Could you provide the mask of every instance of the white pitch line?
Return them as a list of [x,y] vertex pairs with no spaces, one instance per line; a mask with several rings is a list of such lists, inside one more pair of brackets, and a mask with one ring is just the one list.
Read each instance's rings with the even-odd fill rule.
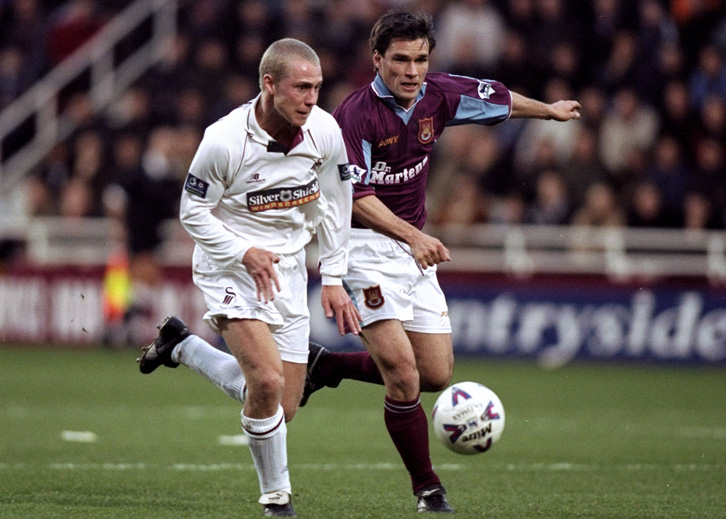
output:
[[68,442],[89,443],[95,443],[98,439],[97,435],[93,432],[89,431],[75,431],[65,430],[61,432],[61,439]]
[[[222,471],[254,471],[253,463],[227,463],[211,464],[177,463],[170,466],[144,463],[69,463],[50,463],[44,466],[52,470],[61,471],[131,471],[164,470],[199,472]],[[602,465],[560,462],[556,463],[541,463],[519,464],[494,463],[485,465],[487,471],[532,472],[579,472],[602,471]],[[307,463],[291,464],[291,470],[312,471],[400,471],[404,470],[400,463],[359,463],[351,464],[335,463],[313,464]],[[726,470],[726,463],[656,464],[639,464],[621,464],[612,468],[631,472],[661,470],[670,470],[678,472],[695,472],[722,471]],[[12,463],[2,462],[0,466],[0,471],[36,469],[38,465],[26,463]],[[435,465],[436,470],[449,471],[474,470],[463,464],[450,463]]]

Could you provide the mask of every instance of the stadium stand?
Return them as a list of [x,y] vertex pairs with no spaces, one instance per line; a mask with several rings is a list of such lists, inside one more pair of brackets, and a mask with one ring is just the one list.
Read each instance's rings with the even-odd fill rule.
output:
[[[432,68],[502,81],[511,89],[542,99],[575,98],[583,103],[583,119],[578,125],[555,125],[540,121],[516,121],[494,128],[451,128],[432,159],[429,199],[431,229],[508,225],[543,228],[539,234],[554,237],[550,249],[559,249],[558,231],[546,232],[546,226],[657,229],[666,233],[673,244],[693,243],[672,230],[704,231],[702,256],[719,249],[718,234],[726,225],[726,7],[722,2],[597,0],[469,0],[413,2],[434,13],[441,41],[433,55]],[[174,230],[175,198],[204,128],[229,109],[255,96],[258,87],[255,64],[266,45],[282,35],[300,38],[320,51],[326,80],[319,104],[330,111],[351,89],[368,83],[373,75],[366,39],[372,22],[391,2],[304,0],[221,0],[134,2],[75,0],[64,1],[14,0],[0,3],[0,121],[40,81],[84,52],[83,43],[105,36],[124,16],[128,30],[105,53],[100,65],[97,59],[61,87],[51,119],[21,120],[13,130],[0,135],[0,185],[4,186],[0,208],[7,230],[2,250],[5,258],[24,257],[21,252],[49,250],[41,246],[15,247],[32,237],[21,230],[46,225],[47,218],[113,219],[126,235],[131,252],[166,250],[168,239],[181,236]],[[23,168],[8,167],[36,134],[47,148]],[[119,63],[139,49],[154,56],[121,82]],[[452,236],[468,236],[461,246],[485,246],[471,240],[484,232],[455,233],[440,231],[453,246]],[[162,50],[144,47],[166,23]],[[129,14],[139,3],[156,7],[130,21]],[[151,213],[138,214],[146,199],[162,198]],[[174,15],[172,23],[156,16],[166,7]],[[153,222],[151,233],[137,230],[139,221]],[[41,132],[53,127],[50,138]],[[497,244],[502,255],[507,244]]]

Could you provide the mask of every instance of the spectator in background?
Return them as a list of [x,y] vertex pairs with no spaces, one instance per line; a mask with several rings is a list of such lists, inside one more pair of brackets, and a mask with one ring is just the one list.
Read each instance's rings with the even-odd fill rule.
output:
[[726,66],[719,50],[714,44],[708,44],[700,50],[698,58],[698,65],[691,75],[689,83],[689,93],[692,105],[698,110],[702,108],[707,99],[711,94],[726,100]]
[[604,63],[612,49],[612,43],[617,35],[631,26],[628,22],[632,19],[628,14],[627,7],[622,0],[594,0],[592,3],[592,22],[591,20],[592,33],[589,38],[589,57],[593,63]]
[[607,171],[598,154],[598,138],[595,130],[585,126],[577,135],[572,155],[564,164],[560,170],[570,196],[571,207],[580,207],[584,201],[586,192],[592,183],[607,182],[608,176]]
[[266,39],[263,34],[257,31],[244,33],[236,40],[234,48],[234,53],[237,66],[239,73],[249,77],[255,77],[258,57],[264,52]]
[[94,194],[88,183],[77,177],[71,177],[68,182],[64,185],[59,203],[59,216],[66,218],[81,218],[94,216],[95,201]]
[[708,95],[705,99],[703,104],[698,114],[698,125],[695,131],[696,135],[696,139],[711,138],[723,143],[726,142],[726,99],[715,95]]
[[64,141],[54,146],[47,155],[44,161],[34,173],[26,179],[26,191],[28,198],[27,214],[31,216],[56,216],[60,214],[59,202],[63,188],[71,177],[69,144]]
[[107,113],[107,121],[114,131],[133,132],[143,138],[147,137],[152,129],[159,122],[154,120],[152,110],[152,95],[149,89],[139,84],[131,87],[111,106]]
[[622,227],[626,222],[624,211],[617,201],[614,190],[607,183],[597,183],[590,186],[586,192],[584,204],[575,211],[572,219],[572,223],[577,226],[592,227]]
[[653,147],[653,157],[646,168],[646,179],[657,187],[661,194],[663,218],[663,224],[673,226],[677,224],[683,201],[683,196],[689,184],[691,173],[687,168],[683,159],[682,150],[679,143],[674,137],[667,135],[661,135]]
[[612,92],[625,87],[634,88],[640,91],[644,86],[644,75],[640,69],[638,41],[633,31],[623,30],[616,35],[612,43],[610,54],[596,74],[596,82],[599,87],[608,92]]
[[303,41],[308,41],[317,43],[318,36],[321,32],[316,10],[312,9],[308,3],[303,0],[281,0],[279,4],[279,11],[273,19],[274,24],[279,31],[287,37],[291,37]]
[[707,195],[701,191],[695,190],[687,193],[684,198],[682,213],[682,228],[688,231],[693,231],[710,230],[722,228],[723,224],[719,220],[713,206],[712,199]]
[[224,16],[226,13],[223,8],[226,3],[216,0],[197,0],[188,4],[188,10],[182,11],[184,32],[193,42],[195,47],[201,42],[209,38],[216,36],[219,28],[225,26],[225,21]]
[[525,218],[525,223],[541,225],[561,225],[569,223],[569,219],[571,211],[570,200],[566,185],[560,173],[555,170],[543,170],[537,178],[536,183],[535,199],[528,209]]
[[667,216],[663,206],[663,198],[660,190],[657,185],[650,181],[641,181],[635,185],[630,200],[627,211],[627,226],[634,227],[664,228],[673,226],[673,220]]
[[212,103],[220,98],[225,81],[229,74],[229,63],[227,47],[218,39],[210,36],[199,43],[193,55],[193,65],[190,72],[189,83],[188,87],[193,87],[198,90],[207,102]]
[[726,151],[723,143],[711,138],[703,138],[696,144],[695,171],[691,185],[691,190],[708,194],[713,208],[722,226],[726,223],[726,174]]
[[23,72],[24,64],[24,59],[22,54],[18,48],[13,46],[8,46],[4,47],[0,47],[0,111],[11,104],[27,87],[27,78]]
[[608,112],[609,104],[609,96],[602,89],[595,85],[590,85],[583,88],[580,94],[583,106],[581,124],[587,127],[595,132],[599,135],[600,130]]
[[[276,40],[279,35],[278,25],[273,18],[279,15],[274,12],[274,6],[280,2],[269,2],[265,0],[236,0],[228,2],[226,12],[223,17],[224,22],[216,28],[215,34],[220,35],[226,42],[229,49],[236,49],[241,36],[252,34],[261,35],[267,35],[269,40]],[[253,71],[252,79],[256,78],[256,71]],[[258,56],[262,55],[261,51]]]
[[222,91],[222,96],[218,99],[212,101],[210,115],[209,119],[216,120],[227,114],[233,109],[245,103],[255,96],[256,86],[250,78],[244,75],[236,73],[231,73],[224,79],[224,83]]
[[527,205],[523,197],[517,191],[512,191],[494,199],[491,201],[489,213],[489,221],[494,224],[511,225],[519,225],[525,223]]
[[133,290],[133,301],[130,306],[127,320],[138,335],[131,340],[144,340],[155,335],[154,325],[160,317],[151,313],[152,303],[157,294],[158,286],[165,280],[159,261],[160,246],[164,240],[163,227],[165,221],[177,217],[181,183],[186,170],[180,170],[175,162],[177,158],[177,131],[169,127],[157,127],[151,133],[147,142],[143,142],[133,133],[122,134],[116,142],[113,153],[116,178],[108,187],[103,195],[107,213],[120,219],[125,229],[129,262],[129,269]]
[[47,53],[51,66],[55,66],[68,57],[77,50],[91,38],[103,27],[105,20],[100,14],[95,3],[91,0],[70,0],[53,13],[52,19],[48,30],[47,47]]
[[501,82],[513,90],[521,92],[525,95],[539,97],[543,78],[542,70],[531,62],[526,39],[521,32],[510,30],[505,34],[502,53],[497,66],[491,76],[499,78]]
[[181,33],[174,36],[168,48],[163,54],[160,63],[146,75],[140,83],[140,87],[146,90],[151,100],[151,116],[154,121],[166,123],[174,118],[175,101],[178,94],[183,88],[191,83],[190,65],[192,43],[186,35]]
[[687,63],[694,63],[697,59],[699,51],[708,40],[712,29],[719,21],[719,11],[723,12],[723,0],[670,0],[670,9],[673,18],[679,26]]
[[687,87],[685,83],[681,81],[672,81],[665,85],[663,92],[663,98],[660,104],[661,108],[661,132],[672,137],[678,141],[687,156],[690,158],[693,155],[688,153],[694,136],[694,129],[696,122],[694,114],[690,106],[690,101]]
[[[357,35],[364,33],[369,24],[355,2],[340,1],[338,2],[325,2],[322,7],[324,11],[323,16],[324,20],[334,20],[336,23],[329,24],[322,36],[324,40],[320,46],[338,56],[351,56],[355,54],[358,41]],[[342,80],[343,74],[337,74],[330,79],[336,81]],[[323,69],[324,77],[329,77]]]
[[[101,191],[109,179],[107,178],[106,145],[103,136],[98,130],[87,129],[77,135],[72,146],[72,154],[71,177],[61,193],[61,215],[84,216],[98,217],[102,215],[101,198]],[[65,202],[66,196],[71,197],[71,201]]]
[[175,110],[173,119],[169,121],[172,126],[191,125],[199,129],[200,131],[213,121],[210,118],[210,111],[207,104],[208,100],[199,88],[192,86],[183,89],[179,92],[175,101]]
[[[440,41],[453,32],[457,39],[467,40],[468,30],[449,31],[447,17],[452,12],[475,12],[464,20],[468,23],[485,11],[499,14],[501,35],[493,46],[482,43],[494,32],[475,27],[472,34],[480,34],[465,69],[486,67],[480,77],[495,77],[512,90],[534,97],[545,97],[544,84],[564,79],[583,104],[580,127],[587,127],[600,139],[597,145],[620,199],[627,200],[638,181],[649,178],[655,135],[669,135],[678,141],[685,169],[696,170],[698,142],[708,139],[726,143],[724,124],[726,29],[724,2],[680,0],[594,0],[588,3],[569,0],[468,0],[464,2],[427,2],[435,11]],[[114,132],[136,128],[144,138],[158,125],[202,127],[251,97],[245,93],[254,82],[260,53],[287,28],[307,34],[318,44],[326,81],[318,104],[332,111],[351,90],[368,83],[371,68],[364,27],[369,27],[389,2],[345,1],[341,2],[238,0],[205,0],[180,4],[179,31],[158,65],[103,115],[96,113],[84,89],[87,85],[72,84],[61,100],[62,125],[80,125],[74,136],[88,129],[99,130],[107,148],[111,137],[103,127],[105,116]],[[52,63],[54,51],[79,47],[123,2],[11,0],[0,9],[0,108],[18,97]],[[554,155],[555,141],[549,138],[525,151],[531,161],[525,168],[526,191],[512,171],[522,157],[511,153],[522,139],[526,121],[514,120],[495,129],[497,166],[479,173],[494,216],[498,202],[515,188],[531,202],[540,168],[553,166],[562,173],[578,206],[589,183],[603,180],[596,165],[583,166],[579,158]],[[635,90],[641,105],[657,108],[661,123],[656,122],[652,140],[644,145],[635,134],[639,125],[627,121],[614,132],[621,134],[614,147],[605,145],[619,93],[624,88]],[[60,214],[61,188],[69,179],[44,170],[59,172],[75,164],[75,152],[70,149],[63,161],[51,156],[32,176],[34,202],[27,204],[31,213]],[[4,160],[28,139],[21,131],[0,142]],[[478,53],[498,49],[498,57],[486,65],[478,64]],[[444,43],[432,58],[440,64],[451,45]],[[431,201],[441,192],[437,180],[430,185]],[[66,47],[52,47],[51,39],[61,36]],[[571,175],[585,166],[592,177]],[[443,154],[454,140],[448,140],[436,148]],[[310,30],[321,25],[330,28],[325,31]],[[629,149],[623,156],[619,140]],[[718,215],[721,203],[711,203]]]
[[500,57],[505,34],[505,26],[502,16],[491,0],[465,0],[458,2],[450,2],[440,12],[437,24],[437,38],[439,42],[441,54],[437,54],[434,59],[437,67],[442,70],[449,70],[454,73],[476,77],[489,77],[486,71],[495,67]]
[[[529,49],[533,56],[533,63],[540,64],[548,62],[558,42],[565,40],[577,46],[583,45],[583,30],[581,18],[576,16],[571,16],[564,0],[535,0],[535,9],[537,16],[537,22],[533,28]],[[572,4],[571,8],[575,8],[576,4]]]
[[29,81],[26,87],[33,81],[38,79],[47,66],[46,41],[48,30],[48,20],[43,7],[39,5],[38,0],[13,0],[8,7],[9,12],[7,21],[0,21],[0,47],[7,45],[18,49],[23,56],[24,72]]
[[536,17],[535,0],[510,0],[506,2],[502,2],[504,10],[503,14],[506,18],[507,26],[520,34],[525,35],[533,34],[537,23]]
[[662,86],[665,82],[667,72],[663,70],[662,49],[668,45],[670,49],[672,44],[677,44],[679,40],[678,28],[665,7],[660,0],[641,0],[638,7],[639,21],[637,36],[639,51],[639,57],[638,62],[642,78],[639,91],[640,95],[647,103],[654,105],[658,103],[662,95]]
[[452,184],[452,188],[437,211],[431,216],[431,222],[437,225],[445,225],[449,224],[468,225],[486,223],[488,219],[488,201],[475,178],[465,174],[458,174],[448,179]]
[[599,146],[601,159],[612,175],[621,181],[632,152],[646,150],[655,142],[659,123],[657,114],[653,108],[642,103],[633,89],[629,88],[621,88],[614,95],[614,105],[605,117],[601,130]]
[[97,131],[105,139],[107,136],[107,121],[98,115],[95,110],[89,94],[85,92],[77,92],[70,95],[61,110],[61,114],[58,123],[61,127],[63,131],[68,131],[71,135],[69,140],[74,141],[76,136],[86,131]]
[[585,86],[587,79],[587,69],[584,65],[581,55],[581,51],[574,42],[564,39],[557,42],[554,47],[547,68],[551,75],[562,80],[571,88],[578,91]]

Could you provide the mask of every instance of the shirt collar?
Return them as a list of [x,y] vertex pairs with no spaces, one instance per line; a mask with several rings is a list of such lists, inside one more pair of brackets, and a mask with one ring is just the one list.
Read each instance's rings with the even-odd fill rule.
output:
[[420,90],[417,95],[415,103],[409,108],[405,109],[396,102],[393,94],[385,84],[381,76],[377,72],[376,76],[371,84],[371,86],[375,94],[392,108],[399,111],[406,112],[410,112],[423,97],[424,97],[426,88],[426,82],[424,81]]
[[[255,109],[261,98],[261,93],[251,102],[251,106],[248,112],[246,122],[246,130],[253,139],[254,140],[269,147],[270,143],[276,142],[271,135],[264,130],[259,124],[256,118]],[[304,133],[306,132],[308,125],[307,121],[298,131],[294,139],[290,148],[286,153],[290,151],[304,140]]]
[[250,103],[251,105],[247,115],[246,124],[246,130],[254,140],[266,145],[273,139],[259,124],[256,118],[255,111],[257,104],[260,102],[261,94],[257,94],[259,95]]

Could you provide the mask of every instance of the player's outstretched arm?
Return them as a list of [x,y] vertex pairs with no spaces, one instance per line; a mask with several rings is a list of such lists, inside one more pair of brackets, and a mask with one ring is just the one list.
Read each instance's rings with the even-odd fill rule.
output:
[[451,259],[447,248],[437,239],[424,233],[407,222],[399,218],[391,211],[374,195],[369,195],[355,200],[353,206],[353,214],[356,219],[370,228],[385,235],[406,243],[410,246],[414,257],[423,269]]
[[549,104],[523,96],[512,91],[512,109],[511,118],[535,118],[560,121],[568,121],[572,119],[579,119],[581,106],[578,101],[570,100],[562,100]]

